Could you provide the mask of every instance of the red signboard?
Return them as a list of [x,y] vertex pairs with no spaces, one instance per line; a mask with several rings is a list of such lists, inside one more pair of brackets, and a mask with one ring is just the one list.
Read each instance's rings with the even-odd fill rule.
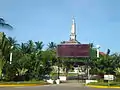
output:
[[90,45],[88,44],[60,44],[62,45],[58,45],[57,48],[57,56],[60,57],[89,57],[90,55]]

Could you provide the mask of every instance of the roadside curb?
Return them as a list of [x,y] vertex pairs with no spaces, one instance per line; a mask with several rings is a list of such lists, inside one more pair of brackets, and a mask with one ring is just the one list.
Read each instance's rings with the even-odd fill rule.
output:
[[91,85],[86,85],[84,86],[95,88],[120,88],[119,86],[103,86]]
[[17,87],[30,86],[45,86],[50,84],[0,84],[0,87]]

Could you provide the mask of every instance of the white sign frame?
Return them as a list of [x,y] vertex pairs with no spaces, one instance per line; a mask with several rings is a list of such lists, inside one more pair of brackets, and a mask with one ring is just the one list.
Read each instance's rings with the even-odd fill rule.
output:
[[114,75],[104,75],[104,80],[114,80]]

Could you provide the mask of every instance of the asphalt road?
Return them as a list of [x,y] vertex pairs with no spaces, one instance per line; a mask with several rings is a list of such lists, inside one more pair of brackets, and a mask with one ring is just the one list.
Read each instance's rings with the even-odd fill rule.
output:
[[71,84],[65,84],[55,85],[41,86],[25,87],[0,87],[0,90],[120,90],[120,89],[103,89],[93,88],[89,88],[84,86],[80,84],[77,84],[73,83]]

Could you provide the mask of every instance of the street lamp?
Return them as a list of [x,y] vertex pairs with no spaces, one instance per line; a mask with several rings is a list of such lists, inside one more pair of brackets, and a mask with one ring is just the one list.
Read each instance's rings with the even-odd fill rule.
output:
[[96,45],[97,51],[97,58],[99,58],[99,53],[100,45]]
[[[12,52],[10,52],[10,65],[12,62]],[[13,47],[12,45],[10,49],[13,49]]]

